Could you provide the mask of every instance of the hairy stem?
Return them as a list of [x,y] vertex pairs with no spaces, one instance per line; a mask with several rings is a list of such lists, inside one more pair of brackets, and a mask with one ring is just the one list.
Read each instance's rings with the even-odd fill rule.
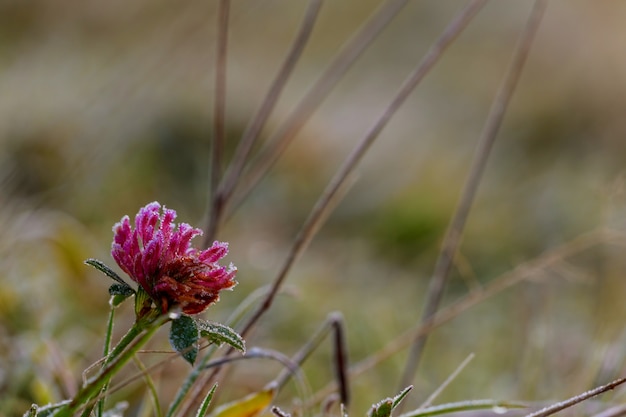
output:
[[[111,305],[107,327],[103,351],[103,358],[109,358],[110,353],[112,336],[115,311],[115,306]],[[103,416],[104,410],[105,397],[104,397],[98,401],[97,405],[96,416],[101,417]],[[108,384],[105,384],[102,389],[103,394],[106,391]],[[104,367],[108,362],[108,360],[106,361]]]

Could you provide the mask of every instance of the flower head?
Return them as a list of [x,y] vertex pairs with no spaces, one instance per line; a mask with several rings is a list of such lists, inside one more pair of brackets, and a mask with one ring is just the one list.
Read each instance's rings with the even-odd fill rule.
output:
[[114,237],[112,245],[112,256],[120,267],[148,294],[164,314],[171,307],[178,304],[186,314],[196,314],[202,312],[210,305],[218,301],[220,290],[230,289],[236,285],[235,276],[237,269],[231,264],[227,267],[219,265],[218,261],[228,253],[228,243],[216,242],[209,248],[202,251],[190,246],[191,239],[203,232],[185,223],[175,224],[176,211],[162,207],[158,202],[152,202],[139,210],[135,218],[135,227],[131,226],[129,217],[125,216],[113,227]]

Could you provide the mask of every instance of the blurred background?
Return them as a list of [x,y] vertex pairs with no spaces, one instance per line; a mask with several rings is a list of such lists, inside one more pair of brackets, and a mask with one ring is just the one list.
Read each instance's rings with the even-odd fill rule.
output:
[[[151,1],[0,0],[0,416],[20,415],[34,402],[42,404],[67,398],[79,383],[82,371],[100,357],[108,310],[108,280],[82,263],[94,256],[113,266],[109,253],[113,224],[154,199],[178,211],[179,220],[201,226],[207,212],[217,1]],[[351,362],[365,359],[417,322],[443,234],[454,208],[491,102],[532,5],[528,2],[489,2],[392,120],[358,169],[358,179],[289,276],[286,290],[248,340],[248,344],[293,354],[333,310],[344,312]],[[471,213],[444,306],[524,262],[598,227],[623,232],[625,212],[626,106],[625,2],[551,1],[518,88],[505,119]],[[427,396],[473,351],[477,357],[437,401],[487,398],[550,401],[573,395],[623,373],[626,265],[622,246],[604,241],[588,250],[557,262],[527,281],[481,304],[433,332],[410,400],[415,404]],[[239,266],[238,287],[204,315],[222,321],[250,292],[273,281],[299,228],[328,180],[464,2],[410,1],[334,89],[272,171],[220,231],[219,239],[231,242],[228,260]],[[306,7],[306,1],[233,0],[228,63],[227,146],[229,155],[263,97],[293,38]],[[382,1],[346,0],[325,3],[311,40],[263,134],[267,135],[279,126],[337,52]],[[354,414],[396,392],[406,356],[406,349],[354,380]],[[275,365],[250,361],[238,366],[220,401],[258,390],[280,371]],[[304,367],[315,391],[333,379],[329,342]],[[155,373],[164,405],[172,398],[189,366],[180,360]],[[140,381],[119,392],[115,400],[130,400],[131,414],[137,416],[145,386]],[[118,338],[133,320],[130,303],[120,309],[115,329]],[[165,330],[150,348],[169,349]],[[157,353],[141,357],[148,365],[164,358]],[[288,410],[293,392],[288,389],[281,400]],[[617,402],[625,396],[619,391],[603,400]]]

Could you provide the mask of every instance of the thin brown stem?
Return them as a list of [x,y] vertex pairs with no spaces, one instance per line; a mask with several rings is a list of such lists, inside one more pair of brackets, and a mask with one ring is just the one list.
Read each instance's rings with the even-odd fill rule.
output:
[[218,206],[218,195],[217,191],[223,169],[222,165],[224,157],[225,125],[226,101],[226,75],[230,0],[220,0],[218,9],[217,20],[217,50],[215,80],[215,89],[213,123],[213,135],[211,157],[210,180],[209,218],[208,227],[205,234],[204,245],[207,248],[216,235],[220,210]]
[[241,331],[241,335],[245,337],[258,321],[264,313],[268,311],[276,297],[293,265],[298,260],[328,216],[345,195],[352,182],[344,180],[338,187],[333,188],[332,192],[324,192],[313,208],[309,216],[306,220],[297,236],[291,249],[284,263],[265,298],[258,308],[252,315]]
[[528,415],[525,417],[546,417],[556,413],[579,403],[593,397],[614,389],[620,385],[624,384],[626,382],[626,378],[620,378],[610,383],[588,391],[564,401],[551,405]]
[[[344,330],[343,317],[340,313],[336,312],[330,314],[313,336],[308,341],[291,359],[292,362],[300,366],[320,344],[326,337],[331,330],[333,331],[333,343],[335,355],[335,363],[336,381],[339,388],[340,398],[343,405],[348,406],[350,398],[349,381],[347,377],[348,361]],[[291,369],[286,369],[273,381],[279,389],[286,383],[293,373]]]
[[[239,143],[232,161],[226,173],[217,190],[213,203],[213,214],[208,231],[216,231],[224,213],[225,206],[230,198],[237,183],[240,178],[254,145],[258,141],[260,134],[276,104],[302,53],[309,40],[322,5],[323,0],[310,0],[309,4],[297,34],[285,59],[270,87],[259,109],[248,125]],[[207,233],[208,244],[215,237]]]
[[435,399],[448,387],[473,359],[476,355],[474,353],[470,353],[466,358],[446,379],[438,388],[434,390],[426,400],[420,405],[418,409],[423,409],[431,406]]
[[[455,212],[448,227],[429,287],[421,320],[423,324],[433,317],[439,307],[464,228],[491,150],[508,105],[515,89],[546,6],[547,0],[537,0],[534,6],[525,29],[522,34],[511,63],[502,84],[499,89],[484,126],[463,191]],[[427,334],[416,337],[410,352],[408,360],[399,386],[404,387],[410,384],[413,380],[427,340]]]
[[351,397],[350,394],[350,382],[347,374],[349,363],[347,348],[347,343],[345,339],[345,335],[343,317],[340,313],[335,313],[329,317],[334,333],[333,343],[334,347],[335,369],[337,382],[339,386],[339,391],[341,403],[346,409],[349,406]]
[[262,153],[256,160],[254,165],[243,181],[242,188],[235,197],[236,201],[231,203],[231,207],[237,207],[240,203],[259,182],[279,158],[306,122],[356,60],[387,25],[401,10],[408,2],[408,0],[387,0],[368,20],[342,48],[327,68],[311,87],[294,110],[268,141],[268,145]]
[[309,241],[323,214],[327,212],[329,203],[335,200],[340,189],[344,187],[347,179],[354,170],[371,145],[394,114],[421,80],[433,66],[445,49],[467,25],[471,19],[485,2],[485,0],[475,0],[462,11],[457,18],[452,21],[448,27],[422,60],[415,71],[410,75],[388,107],[365,137],[361,140],[345,160],[316,203],[295,242],[293,250],[262,305],[244,328],[243,335],[248,331],[271,305],[293,263],[300,254],[302,245]]

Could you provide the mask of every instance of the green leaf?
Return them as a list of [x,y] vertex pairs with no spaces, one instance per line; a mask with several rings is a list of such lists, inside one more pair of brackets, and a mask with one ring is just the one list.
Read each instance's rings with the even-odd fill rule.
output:
[[109,294],[112,295],[118,295],[126,297],[128,297],[134,294],[135,294],[135,290],[131,287],[127,285],[115,283],[116,284],[112,284],[109,288]]
[[116,307],[122,303],[127,298],[136,293],[135,290],[110,268],[102,262],[96,259],[90,258],[84,262],[89,265],[102,272],[116,282],[109,289],[109,293],[112,297],[111,302],[112,307]]
[[214,322],[209,322],[198,319],[195,320],[200,331],[201,337],[206,338],[209,342],[220,345],[225,343],[245,354],[245,342],[239,334],[231,328],[222,324]]
[[403,390],[396,396],[393,399],[393,404],[392,406],[394,410],[413,388],[412,384]]
[[369,417],[390,417],[392,412],[400,403],[406,396],[413,387],[410,385],[393,398],[387,398],[383,400],[378,403],[373,405],[368,414]]
[[102,272],[106,275],[120,284],[125,286],[130,287],[122,278],[109,267],[101,261],[96,259],[90,258],[85,261],[85,264],[89,265]]
[[170,333],[170,343],[174,350],[178,352],[192,365],[194,364],[198,351],[198,341],[199,337],[198,328],[194,319],[185,315],[181,315],[179,318],[172,321]]
[[386,398],[378,403],[373,405],[368,414],[369,417],[390,417],[393,409],[393,400],[390,398]]
[[135,294],[135,290],[128,286],[116,283],[109,286],[109,294],[112,296],[111,301],[111,306],[115,307],[119,306],[122,302],[131,296]]
[[213,397],[215,391],[217,387],[217,383],[215,384],[214,384],[212,388],[204,399],[196,415],[196,417],[203,417],[207,414],[208,408]]

